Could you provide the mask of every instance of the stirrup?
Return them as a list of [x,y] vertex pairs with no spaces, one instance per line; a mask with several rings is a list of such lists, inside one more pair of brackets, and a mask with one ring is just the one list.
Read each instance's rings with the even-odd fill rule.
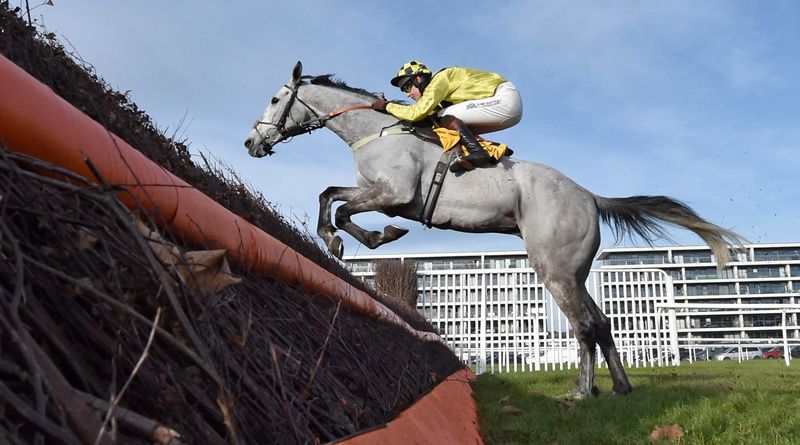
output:
[[458,173],[467,171],[471,171],[475,169],[475,166],[468,160],[464,156],[459,156],[451,163],[448,170],[454,173]]

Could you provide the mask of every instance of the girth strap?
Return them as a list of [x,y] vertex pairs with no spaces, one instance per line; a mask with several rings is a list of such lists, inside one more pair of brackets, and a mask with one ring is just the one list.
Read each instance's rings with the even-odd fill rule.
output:
[[383,129],[378,133],[373,134],[363,138],[351,145],[351,149],[355,151],[367,144],[379,138],[384,136],[395,135],[406,133],[410,134],[412,132],[408,129],[403,127],[392,127]]
[[432,181],[423,206],[421,214],[421,222],[428,228],[432,228],[431,221],[433,212],[436,206],[444,179],[447,173],[449,164],[457,151],[452,149],[443,152],[435,169]]

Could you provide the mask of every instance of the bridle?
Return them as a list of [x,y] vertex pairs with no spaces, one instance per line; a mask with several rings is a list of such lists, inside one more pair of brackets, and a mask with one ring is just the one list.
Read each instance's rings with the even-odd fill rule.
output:
[[[310,106],[298,96],[299,85],[291,86],[287,84],[283,86],[291,91],[291,95],[277,123],[266,122],[258,120],[253,124],[253,129],[264,139],[265,135],[260,132],[258,128],[259,125],[266,125],[273,126],[280,135],[279,139],[275,141],[272,145],[283,142],[287,142],[293,137],[298,135],[305,134],[324,127],[329,120],[346,112],[361,109],[371,109],[371,105],[354,105],[339,109],[321,116]],[[314,114],[315,118],[294,125],[287,128],[286,123],[290,115],[293,106],[295,102],[299,102]],[[271,155],[275,152],[271,148],[267,150],[267,155]]]

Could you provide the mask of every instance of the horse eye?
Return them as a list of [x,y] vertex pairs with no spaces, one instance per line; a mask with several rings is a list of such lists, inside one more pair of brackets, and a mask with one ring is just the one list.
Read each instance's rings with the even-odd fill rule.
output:
[[273,105],[279,102],[279,99],[277,97],[273,97],[271,100],[271,104],[273,104]]

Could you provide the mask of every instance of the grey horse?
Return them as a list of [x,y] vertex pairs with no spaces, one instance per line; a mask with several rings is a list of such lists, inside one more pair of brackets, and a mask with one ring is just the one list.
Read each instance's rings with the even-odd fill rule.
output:
[[[523,239],[530,262],[573,327],[580,346],[580,376],[573,396],[578,399],[597,392],[594,376],[596,345],[600,346],[613,380],[613,392],[620,394],[629,393],[632,388],[621,362],[612,337],[610,323],[586,290],[585,283],[600,242],[599,219],[614,227],[618,236],[635,233],[649,242],[664,236],[663,222],[692,230],[708,244],[721,266],[730,260],[729,247],[744,242],[737,234],[706,221],[684,204],[664,196],[638,196],[623,198],[606,198],[591,193],[555,169],[538,163],[504,157],[496,166],[447,177],[431,219],[433,227],[476,233],[500,233],[517,235]],[[398,123],[393,117],[371,110],[368,105],[378,97],[364,90],[352,88],[327,76],[302,76],[302,64],[298,61],[288,83],[278,90],[244,142],[251,156],[260,157],[271,154],[274,145],[289,138],[325,126],[354,148],[358,187],[329,187],[319,195],[320,208],[317,232],[332,253],[341,259],[343,242],[335,233],[338,227],[371,249],[395,240],[407,233],[406,229],[389,224],[382,232],[364,230],[351,220],[352,215],[372,210],[420,222],[423,204],[442,153],[440,146],[407,133],[390,131]],[[335,227],[331,220],[331,205],[337,201],[345,201],[335,212]]]

